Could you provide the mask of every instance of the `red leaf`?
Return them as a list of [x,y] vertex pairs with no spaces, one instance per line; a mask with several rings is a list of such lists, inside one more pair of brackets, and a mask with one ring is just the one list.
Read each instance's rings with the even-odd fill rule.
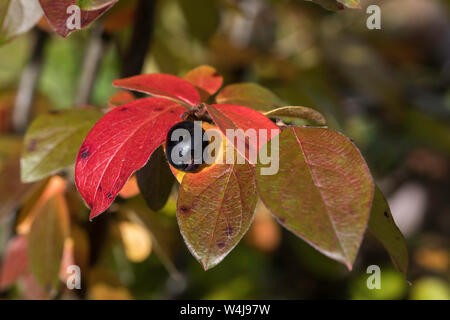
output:
[[128,91],[122,90],[117,92],[110,98],[108,107],[110,108],[108,109],[114,109],[114,108],[133,101],[137,99],[136,98],[133,93],[132,93]]
[[219,90],[222,85],[223,81],[223,77],[219,74],[215,68],[205,65],[196,68],[192,70],[186,74],[185,79],[194,85],[199,91],[202,98],[202,101],[206,101],[210,96],[214,94]]
[[[70,17],[73,13],[67,13],[67,9],[72,5],[76,5],[78,1],[74,0],[39,0],[42,8],[48,21],[57,34],[63,37],[67,37],[70,33],[78,30],[76,29],[71,30],[67,28],[67,22]],[[82,29],[98,18],[115,4],[119,0],[110,0],[105,2],[105,4],[93,10],[81,10],[80,25]]]
[[108,208],[133,172],[144,166],[155,149],[163,143],[170,128],[176,123],[181,121],[180,115],[185,112],[185,108],[174,102],[159,98],[146,98],[135,101],[114,109],[101,118],[89,133],[82,145],[78,154],[75,172],[76,183],[79,191],[91,209],[91,219],[103,212]]
[[185,103],[190,106],[194,106],[200,104],[200,97],[198,92],[192,84],[185,80],[175,76],[167,74],[148,74],[146,75],[140,75],[122,79],[115,80],[113,84],[118,87],[149,94],[153,96],[165,98]]
[[[257,111],[243,106],[218,104],[214,105],[207,105],[206,107],[210,115],[217,126],[226,137],[226,129],[241,129],[245,132],[249,129],[256,129],[257,137],[256,143],[245,136],[245,154],[240,150],[237,151],[242,155],[252,164],[254,164],[254,159],[249,159],[249,155],[251,151],[255,152],[259,151],[260,147],[266,143],[276,135],[280,133],[280,129],[269,119]],[[237,148],[243,137],[239,137],[236,139],[230,140],[230,136],[226,138]],[[259,135],[261,129],[266,129],[267,135],[265,139]]]
[[20,235],[15,237],[10,240],[6,249],[0,274],[0,291],[6,288],[15,282],[19,276],[21,276],[26,269],[28,264],[27,253],[27,244],[26,237]]

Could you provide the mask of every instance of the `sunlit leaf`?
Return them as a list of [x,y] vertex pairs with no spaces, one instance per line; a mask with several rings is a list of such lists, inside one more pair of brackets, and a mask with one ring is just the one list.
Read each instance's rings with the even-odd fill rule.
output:
[[62,195],[57,195],[50,199],[35,218],[28,236],[28,258],[31,271],[37,280],[43,287],[49,291],[56,288],[59,278],[60,267],[62,259],[65,240],[68,235],[69,227],[69,215],[67,205]]
[[[223,105],[218,104],[214,105],[207,105],[206,107],[210,115],[217,126],[231,143],[238,151],[238,152],[254,165],[255,159],[250,159],[250,155],[257,154],[261,146],[265,144],[269,140],[280,132],[279,128],[270,120],[260,113],[247,107],[232,105]],[[245,134],[252,130],[256,135],[256,139],[252,139],[248,136],[238,135],[236,139],[231,140],[230,136],[226,134],[228,130],[236,130],[241,129]],[[261,130],[265,130],[266,136],[261,135]],[[239,145],[244,146],[244,148],[240,148]]]
[[263,114],[267,117],[287,117],[303,119],[319,125],[326,125],[326,119],[322,114],[315,110],[307,107],[297,106],[287,106],[268,111]]
[[283,105],[283,101],[268,89],[253,83],[242,83],[240,84],[234,84],[227,86],[220,91],[216,98],[217,103],[223,104],[240,105],[245,106],[262,111],[268,111]]
[[346,6],[346,7],[351,8],[361,8],[360,0],[336,0],[339,2]]
[[162,146],[154,151],[146,165],[137,172],[137,179],[140,190],[149,208],[154,211],[158,211],[164,207],[170,195],[175,179],[171,172]]
[[266,206],[283,226],[306,241],[322,253],[343,263],[351,269],[367,226],[374,190],[374,185],[368,168],[360,153],[350,140],[341,134],[325,128],[299,127],[292,127],[284,130],[279,137],[279,172],[275,175],[261,175],[261,169],[264,165],[258,164],[256,168],[256,175],[259,195]]
[[408,252],[405,240],[401,232],[398,228],[393,218],[388,204],[381,191],[378,187],[375,187],[375,192],[368,226],[368,230],[381,242],[388,252],[391,258],[393,263],[398,270],[406,274],[408,267]]
[[150,254],[152,249],[152,245],[151,236],[147,230],[139,224],[127,221],[119,222],[119,229],[124,246],[125,252],[129,260],[136,263],[144,261]]
[[245,164],[215,164],[198,173],[187,173],[184,177],[179,192],[177,206],[177,217],[181,233],[189,249],[194,256],[202,265],[205,270],[209,269],[215,266],[236,246],[248,229],[252,221],[257,200],[256,188],[252,166]]
[[121,198],[127,199],[135,196],[138,195],[140,191],[138,186],[137,179],[135,175],[132,175],[128,180],[120,191],[119,194]]
[[17,225],[16,230],[18,234],[28,234],[32,223],[35,217],[42,208],[47,202],[51,198],[58,194],[64,194],[66,187],[66,180],[58,176],[54,176],[37,184],[30,196],[25,200],[23,205],[18,215],[16,225]]
[[[130,220],[139,222],[141,224],[146,228],[150,235],[152,246],[152,250],[158,257],[167,270],[174,279],[179,279],[182,277],[172,261],[172,257],[171,256],[173,236],[176,231],[173,226],[165,223],[162,219],[164,216],[164,210],[176,211],[176,207],[175,203],[169,203],[162,211],[155,213],[150,211],[147,207],[143,198],[138,196],[132,199],[125,204],[121,206],[121,211],[125,213]],[[171,209],[166,209],[168,207]]]
[[26,32],[32,28],[39,20],[42,17],[43,13],[38,0],[2,0],[0,4],[0,45],[18,35]]
[[79,151],[75,171],[75,178],[78,189],[91,210],[90,219],[94,218],[108,208],[133,172],[145,165],[153,152],[163,143],[170,128],[176,123],[180,121],[180,117],[187,109],[176,103],[162,98],[147,98],[137,100],[112,110],[102,117],[88,134]]
[[223,81],[223,77],[219,74],[215,68],[205,65],[196,68],[192,70],[186,74],[185,79],[194,85],[199,91],[202,101],[206,101],[210,96],[215,94],[219,90],[222,85]]
[[75,265],[74,254],[74,242],[72,238],[70,237],[66,237],[64,243],[59,273],[59,277],[62,281],[67,283],[67,280],[73,275],[68,268],[73,265]]
[[25,138],[21,161],[21,179],[25,182],[31,182],[39,180],[57,172],[66,167],[75,163],[77,153],[84,138],[95,123],[102,115],[99,111],[92,109],[70,109],[42,115],[35,119],[26,133]]
[[155,97],[161,97],[184,103],[191,106],[199,105],[200,101],[200,97],[199,94],[193,85],[187,81],[181,78],[168,74],[148,74],[144,75],[140,75],[122,79],[115,80],[113,83],[116,87],[132,90],[149,94]]
[[257,248],[263,251],[271,252],[277,249],[281,241],[281,227],[277,224],[275,220],[270,213],[270,212],[260,201],[257,206],[254,220],[247,234],[245,239],[248,243]]
[[67,37],[72,32],[77,31],[77,28],[71,29],[68,28],[68,22],[75,13],[76,15],[76,11],[68,11],[68,8],[74,5],[78,5],[80,9],[80,27],[84,28],[97,19],[116,3],[119,0],[39,0],[46,17],[50,24],[57,34],[63,37]]

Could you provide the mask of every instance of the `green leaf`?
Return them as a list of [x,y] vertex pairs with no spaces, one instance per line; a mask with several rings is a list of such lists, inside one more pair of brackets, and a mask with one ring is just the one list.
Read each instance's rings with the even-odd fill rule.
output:
[[42,115],[35,119],[26,133],[21,162],[21,177],[23,182],[31,182],[39,180],[57,172],[62,169],[75,163],[76,157],[79,149],[88,132],[95,123],[102,115],[99,111],[92,109],[71,109]]
[[216,31],[219,26],[220,20],[220,15],[219,8],[216,1],[206,0],[179,0],[178,2],[186,20],[187,26],[191,34],[198,39],[202,41],[207,41]]
[[149,208],[154,211],[158,211],[162,209],[166,203],[170,195],[175,179],[171,171],[164,153],[163,147],[161,146],[156,150],[154,151],[146,165],[137,172],[137,179],[139,188]]
[[388,252],[395,267],[401,272],[405,274],[407,273],[408,265],[408,252],[405,240],[401,232],[395,223],[388,204],[380,189],[376,186],[368,227],[368,229],[382,244]]
[[105,7],[110,5],[115,2],[117,1],[115,0],[77,0],[76,4],[83,10],[90,11],[94,10],[98,10]]
[[43,13],[38,0],[2,0],[0,4],[0,45],[6,42],[16,36],[26,32],[32,28],[39,20],[42,17]]
[[40,284],[49,291],[56,288],[59,280],[59,274],[63,253],[65,239],[68,234],[69,222],[68,209],[63,194],[58,194],[52,197],[36,216],[31,227],[28,237],[28,258],[30,270]]
[[181,233],[189,249],[194,256],[202,265],[205,270],[209,269],[215,266],[236,246],[248,229],[253,219],[257,198],[253,168],[247,163],[234,165],[222,164],[216,164],[204,169],[198,173],[187,173],[184,177],[179,192],[177,206],[177,217]]
[[20,152],[22,148],[22,143],[17,137],[5,136],[0,136],[0,215],[0,223],[17,209],[22,201],[31,193],[34,187],[33,184],[25,184],[20,181]]
[[[258,164],[256,168],[256,178],[259,195],[266,206],[283,226],[306,241],[315,248],[331,258],[341,262],[351,269],[367,226],[374,190],[374,185],[368,168],[359,151],[348,138],[337,132],[324,128],[302,127],[291,127],[284,130],[279,136],[279,172],[275,175],[261,175],[261,168],[265,166]],[[276,143],[278,139],[272,139],[268,144],[268,150],[272,150],[272,143]]]
[[263,114],[267,117],[286,117],[302,119],[309,121],[315,124],[324,125],[326,124],[326,119],[322,114],[315,110],[307,107],[297,106],[287,106],[268,111]]
[[220,91],[216,98],[217,103],[224,104],[228,104],[246,106],[261,111],[268,111],[278,107],[284,104],[280,98],[278,97],[268,89],[253,83],[242,83],[240,84],[235,84],[227,86]]

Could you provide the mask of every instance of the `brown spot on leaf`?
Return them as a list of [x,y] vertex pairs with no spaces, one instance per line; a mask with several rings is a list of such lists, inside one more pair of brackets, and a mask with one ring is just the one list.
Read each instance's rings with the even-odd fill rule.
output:
[[384,216],[387,218],[389,218],[389,216],[387,212],[385,210],[384,212]]
[[107,196],[108,199],[111,199],[112,197],[112,193],[108,193]]
[[225,243],[223,242],[219,242],[217,245],[219,249],[221,249],[225,247]]
[[27,148],[27,149],[28,152],[32,152],[36,150],[37,146],[38,140],[34,139],[32,139],[29,144]]
[[98,191],[102,191],[102,186],[101,185],[98,187]]
[[85,159],[90,156],[90,154],[87,148],[84,148],[81,153],[81,159]]
[[189,208],[188,208],[184,206],[180,206],[180,208],[179,208],[181,213],[185,214],[189,212]]
[[122,111],[126,111],[129,109],[127,107],[123,107],[118,110]]
[[154,111],[161,111],[164,109],[160,107],[158,107],[154,109],[156,110]]
[[278,219],[281,223],[285,223],[286,219],[282,217],[279,217]]

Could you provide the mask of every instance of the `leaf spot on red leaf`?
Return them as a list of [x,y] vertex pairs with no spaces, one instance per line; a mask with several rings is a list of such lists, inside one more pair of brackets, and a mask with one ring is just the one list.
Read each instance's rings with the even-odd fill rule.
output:
[[108,199],[111,199],[112,197],[112,193],[108,193],[107,196]]
[[90,156],[90,153],[87,148],[84,148],[81,153],[81,159],[85,159]]
[[102,187],[101,184],[98,188],[98,192],[99,190],[101,193],[102,189]]

